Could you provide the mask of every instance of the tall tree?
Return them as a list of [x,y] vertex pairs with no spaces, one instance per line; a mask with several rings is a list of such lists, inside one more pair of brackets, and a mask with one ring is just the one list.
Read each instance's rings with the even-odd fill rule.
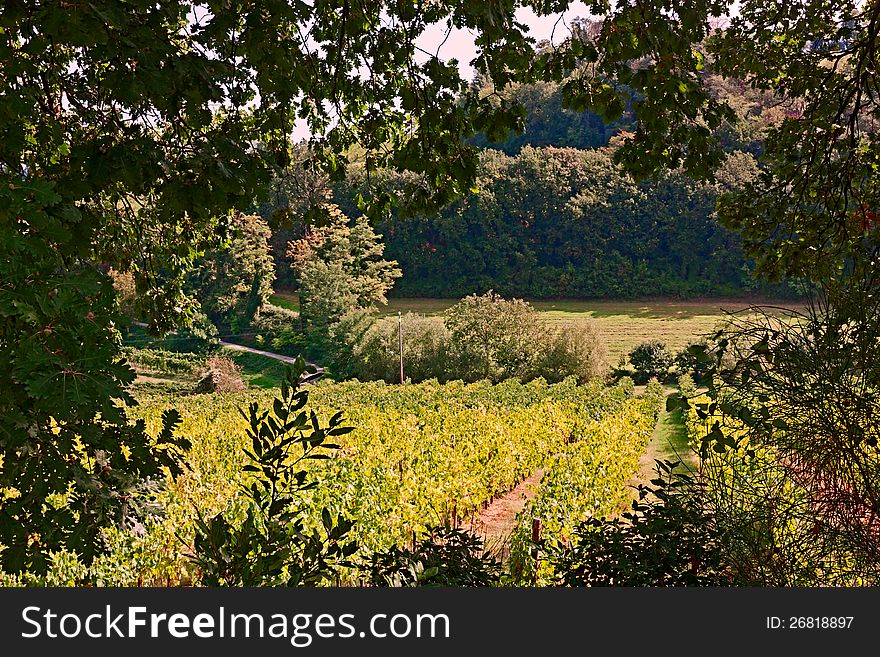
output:
[[235,215],[232,224],[233,234],[229,243],[209,251],[195,261],[193,270],[188,277],[188,286],[198,300],[202,309],[212,321],[242,327],[247,325],[262,306],[267,303],[271,294],[275,270],[269,247],[270,230],[266,222],[257,215]]
[[401,274],[396,262],[383,259],[385,246],[363,214],[352,221],[332,204],[327,210],[326,225],[310,228],[302,239],[290,244],[290,257],[298,279],[300,296],[300,317],[304,330],[314,343],[321,346],[326,340],[328,327],[340,320],[345,313],[358,309],[371,309],[377,305],[387,303],[386,295]]

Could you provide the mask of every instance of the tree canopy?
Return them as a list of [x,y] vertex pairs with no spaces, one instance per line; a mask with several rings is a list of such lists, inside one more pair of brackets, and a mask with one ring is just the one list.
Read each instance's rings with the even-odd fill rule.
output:
[[[101,548],[99,528],[131,509],[132,483],[174,464],[171,415],[158,444],[146,437],[143,425],[130,426],[120,402],[135,403],[125,389],[134,372],[119,359],[119,319],[108,267],[132,274],[153,331],[164,331],[184,321],[195,305],[184,293],[185,272],[200,252],[228,236],[232,214],[262,196],[274,170],[291,160],[289,137],[296,119],[304,119],[314,132],[313,156],[332,174],[344,170],[346,149],[358,142],[369,165],[413,169],[425,178],[417,201],[437,205],[467,188],[476,159],[462,138],[497,121],[509,126],[514,119],[471,93],[462,104],[456,66],[433,59],[417,63],[414,40],[426,25],[445,16],[480,33],[482,66],[503,82],[511,64],[527,60],[528,45],[503,7],[436,6],[420,11],[415,3],[270,2],[102,0],[82,5],[25,0],[4,3],[0,11],[0,387],[0,446],[4,455],[0,487],[13,492],[0,508],[0,560],[7,571],[44,570],[48,553],[65,547],[89,559]],[[49,501],[58,494],[69,501],[59,507]]]

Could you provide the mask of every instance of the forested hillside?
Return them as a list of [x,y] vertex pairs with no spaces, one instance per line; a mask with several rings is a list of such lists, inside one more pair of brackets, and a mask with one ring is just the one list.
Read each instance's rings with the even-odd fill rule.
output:
[[524,146],[517,156],[487,149],[480,155],[481,169],[476,191],[436,215],[396,216],[379,227],[387,245],[386,255],[399,262],[404,275],[394,288],[394,295],[456,297],[492,289],[508,295],[538,298],[563,297],[628,297],[654,295],[703,296],[734,295],[757,291],[738,236],[720,225],[713,214],[718,194],[753,178],[757,167],[749,154],[737,153],[728,159],[715,184],[698,183],[676,172],[637,184],[612,162],[611,148],[587,149]]
[[[370,170],[354,151],[347,180],[331,182],[306,171],[292,170],[276,183],[276,194],[258,211],[278,226],[271,239],[279,286],[296,287],[287,251],[289,242],[302,237],[306,211],[331,198],[350,217],[358,216],[357,194],[368,197],[377,180],[403,207],[378,224],[389,258],[398,262],[403,274],[388,295],[456,298],[493,289],[505,295],[537,298],[577,297],[581,298],[659,296],[742,296],[757,294],[785,297],[799,294],[797,286],[756,280],[738,233],[721,225],[715,214],[716,201],[721,193],[734,191],[755,180],[764,133],[784,117],[765,96],[741,84],[706,73],[706,83],[714,96],[730,104],[739,120],[719,126],[714,132],[730,155],[711,182],[698,181],[676,170],[637,183],[612,158],[633,125],[636,117],[628,110],[620,120],[606,125],[596,113],[566,109],[559,84],[549,83],[514,86],[504,92],[505,100],[522,104],[526,112],[523,132],[509,131],[505,139],[491,141],[481,132],[470,140],[481,149],[477,182],[470,193],[436,213],[407,212],[405,200],[415,179],[412,175]],[[491,83],[480,79],[473,83],[484,94],[492,93]]]

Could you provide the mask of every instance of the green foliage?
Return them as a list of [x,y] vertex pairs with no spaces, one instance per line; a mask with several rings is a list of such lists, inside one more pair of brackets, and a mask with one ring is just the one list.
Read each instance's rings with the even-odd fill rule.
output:
[[[456,298],[493,289],[506,296],[537,298],[573,297],[698,296],[740,295],[754,292],[792,295],[789,290],[754,281],[737,234],[721,226],[713,214],[719,194],[739,188],[758,174],[753,156],[745,154],[732,155],[719,171],[715,183],[698,183],[675,171],[638,184],[629,179],[625,170],[613,163],[611,150],[585,151],[571,148],[528,147],[513,157],[490,151],[481,154],[479,176],[475,191],[436,214],[405,215],[403,211],[377,226],[385,236],[387,257],[399,262],[405,276],[395,286],[394,295]],[[356,168],[346,185],[336,185],[336,200],[349,212],[357,211],[352,198],[374,175]],[[389,189],[398,189],[406,179],[386,172],[378,176]]]
[[395,376],[395,372],[399,372],[395,355],[398,343],[396,333],[391,332],[391,323],[378,324],[371,310],[355,308],[347,312],[335,323],[330,326],[328,332],[329,356],[327,364],[331,375],[336,379],[357,378],[364,380],[373,380],[380,379],[390,382],[399,381],[399,375]]
[[817,585],[866,585],[879,581],[871,520],[880,509],[873,483],[880,474],[877,387],[878,301],[870,281],[876,281],[876,270],[866,267],[831,286],[825,298],[800,311],[780,312],[770,308],[749,316],[733,316],[727,330],[717,335],[716,346],[705,354],[710,362],[707,395],[698,396],[683,389],[684,397],[671,403],[681,405],[688,413],[691,438],[702,457],[708,506],[723,523],[726,534],[726,558],[742,579],[756,585],[812,586]]
[[[533,84],[514,85],[501,91],[508,99],[521,104],[526,111],[524,130],[520,133],[511,131],[502,142],[489,142],[481,132],[470,141],[478,147],[488,147],[500,150],[509,155],[516,154],[525,146],[543,147],[548,146],[590,149],[606,146],[610,136],[629,123],[626,118],[612,125],[606,125],[600,116],[592,112],[579,112],[564,108],[561,89],[557,83],[538,82]],[[487,93],[498,92],[489,80],[483,79],[480,87]]]
[[[0,446],[4,457],[0,488],[10,491],[0,507],[0,536],[6,568],[45,570],[48,552],[68,547],[89,560],[99,548],[98,531],[119,514],[132,479],[150,476],[173,464],[170,435],[151,445],[139,426],[131,427],[118,401],[133,402],[124,389],[134,374],[119,359],[117,303],[107,270],[134,274],[139,309],[157,334],[185,323],[196,305],[184,292],[186,271],[201,253],[229,237],[234,208],[247,207],[265,192],[274,170],[290,163],[290,135],[297,119],[305,119],[314,134],[313,159],[334,177],[344,177],[348,149],[357,143],[370,166],[412,171],[421,178],[412,206],[433,210],[472,186],[477,157],[463,139],[481,129],[508,130],[522,118],[508,107],[498,108],[466,89],[455,66],[433,58],[417,63],[416,39],[429,26],[451,15],[487,40],[480,63],[502,86],[520,75],[510,64],[527,65],[530,43],[514,24],[483,8],[435,6],[424,13],[382,3],[351,5],[343,12],[332,2],[237,6],[215,0],[200,3],[97,0],[74,11],[64,4],[27,1],[4,5],[0,18],[0,277]],[[382,195],[364,208],[374,216],[385,212],[391,199]],[[369,81],[362,74],[365,63],[385,75]],[[68,505],[55,506],[56,495],[71,497]]]
[[569,324],[556,329],[547,330],[545,326],[544,339],[546,343],[542,345],[541,353],[534,373],[550,382],[557,382],[568,376],[575,376],[580,383],[603,377],[607,369],[606,348],[594,326],[583,324]]
[[336,208],[330,207],[326,225],[310,229],[304,238],[290,245],[290,252],[299,283],[300,307],[300,319],[304,332],[312,350],[319,354],[329,352],[328,329],[347,313],[359,309],[368,309],[387,302],[385,295],[401,274],[394,261],[383,260],[384,246],[381,242],[381,236],[375,233],[367,218],[362,215],[352,221]]
[[219,331],[212,321],[202,312],[196,310],[189,323],[165,335],[158,341],[154,343],[157,347],[185,353],[191,352],[203,354],[215,351],[219,345],[218,335]]
[[[560,85],[562,106],[573,111],[590,110],[610,122],[635,113],[635,132],[613,148],[613,159],[639,178],[681,168],[694,178],[713,179],[738,112],[706,83],[719,74],[778,97],[785,113],[767,133],[758,174],[719,202],[719,217],[739,232],[763,276],[813,277],[830,303],[805,325],[813,332],[795,336],[769,321],[745,331],[731,368],[721,361],[727,343],[718,344],[718,384],[702,412],[715,419],[703,444],[717,454],[743,449],[719,487],[723,500],[739,476],[760,473],[757,502],[733,507],[735,518],[761,538],[749,562],[766,581],[872,582],[877,559],[862,518],[878,516],[875,494],[877,257],[878,243],[878,84],[875,47],[880,31],[875,2],[742,3],[727,29],[714,31],[713,20],[730,10],[729,2],[595,4],[603,27],[578,22],[564,44],[535,53],[514,15],[520,4],[436,3],[417,13],[407,4],[361,3],[340,11],[333,2],[255,4],[230,11],[227,3],[93,1],[78,12],[54,3],[6,3],[0,19],[0,224],[0,489],[0,539],[6,568],[46,570],[50,552],[67,548],[89,561],[102,546],[99,530],[119,516],[131,489],[175,462],[171,417],[155,443],[126,417],[132,371],[119,360],[117,298],[106,270],[134,274],[138,302],[157,333],[184,322],[195,306],[184,292],[184,272],[203,251],[228,237],[233,208],[249,205],[290,158],[289,134],[297,117],[304,118],[315,135],[311,158],[337,181],[355,156],[369,175],[384,168],[408,172],[397,185],[355,205],[375,218],[403,199],[411,216],[427,216],[474,187],[478,159],[464,138],[479,132],[496,142],[524,124],[526,111],[518,100],[464,85],[454,63],[416,57],[416,41],[426,28],[447,19],[474,32],[481,50],[475,64],[499,90],[540,79]],[[602,247],[547,238],[549,259],[536,266],[528,229],[540,224],[586,235],[619,207],[645,205],[637,185],[618,185],[608,167],[609,184],[577,185],[548,157],[523,151],[517,161],[538,184],[516,213],[503,208],[515,187],[461,202],[454,212],[487,217],[468,221],[458,272],[427,256],[424,268],[460,284],[511,291],[523,271],[541,297],[572,289],[632,293],[651,275],[644,253],[662,253],[664,232],[648,230],[628,253],[599,232]],[[815,544],[783,530],[789,559],[773,562],[773,537],[790,519],[773,502],[793,499],[798,530],[823,499],[803,481],[835,494]],[[414,223],[412,253],[444,252],[442,222]],[[677,280],[703,274],[691,256],[710,240],[699,229],[674,261]],[[671,184],[669,208],[696,208],[719,190]],[[741,258],[718,258],[738,248],[738,239],[720,232],[707,257],[742,274]],[[644,215],[662,227],[675,213],[648,208]],[[574,265],[578,261],[601,262],[594,280]],[[748,427],[746,443],[721,422]],[[689,225],[700,227],[709,214],[697,209]],[[608,226],[651,225],[622,217]],[[497,250],[469,249],[470,244],[497,244]],[[780,464],[804,464],[805,471],[780,469]],[[732,399],[720,391],[740,381]],[[364,78],[364,65],[383,74]],[[557,193],[578,186],[578,196]]]
[[151,335],[146,327],[140,324],[131,324],[124,330],[123,341],[125,348],[146,349],[179,353],[183,359],[188,354],[195,354],[202,357],[217,350],[219,346],[218,329],[202,312],[196,311],[191,318],[188,324],[168,332],[161,336]]
[[666,348],[664,343],[657,341],[650,341],[637,346],[630,352],[628,357],[631,364],[635,369],[635,374],[634,378],[637,382],[644,383],[652,378],[656,378],[660,381],[665,381],[674,361],[673,357]]
[[[572,39],[571,58],[584,51],[600,65],[584,69],[626,83],[640,76],[645,100],[639,109],[639,133],[620,159],[638,174],[686,153],[703,153],[715,120],[694,123],[695,132],[676,129],[676,121],[691,121],[704,110],[686,101],[707,97],[706,77],[691,74],[707,60],[715,74],[779,99],[777,115],[766,132],[759,175],[719,201],[719,215],[724,224],[742,233],[745,250],[757,260],[757,273],[777,281],[781,276],[808,277],[817,283],[817,305],[802,317],[792,312],[782,321],[769,309],[754,320],[736,320],[714,349],[707,378],[710,396],[694,405],[701,430],[694,435],[704,457],[715,516],[726,521],[726,557],[746,582],[776,585],[850,585],[876,582],[876,539],[869,539],[868,527],[879,511],[871,480],[876,479],[875,439],[876,355],[876,322],[878,226],[877,140],[877,71],[874,45],[880,32],[876,4],[807,2],[795,5],[759,1],[741,4],[727,27],[703,42],[712,18],[728,8],[729,3],[707,3],[669,8],[658,3],[621,5],[611,10],[598,39]],[[635,11],[650,24],[644,39],[630,39]],[[644,65],[631,66],[635,56],[650,43],[653,55]],[[677,81],[685,103],[670,102]],[[548,60],[566,61],[566,54],[554,52]],[[587,107],[603,104],[584,95]],[[733,125],[732,115],[716,118]],[[712,157],[702,161],[710,171]],[[613,63],[622,75],[611,73]]]
[[824,3],[810,1],[801,12],[786,11],[783,19],[770,21],[763,12],[763,3],[751,5],[725,30],[707,44],[715,59],[714,68],[724,75],[747,80],[752,87],[787,98],[788,106],[766,135],[761,175],[738,193],[724,198],[718,208],[721,219],[744,235],[746,247],[756,256],[759,272],[771,278],[792,275],[821,280],[833,275],[862,249],[865,240],[876,244],[878,196],[875,183],[878,147],[875,123],[880,107],[874,95],[862,102],[864,85],[873,89],[878,83],[872,44],[879,34],[875,13],[856,2],[842,2],[833,12]]
[[682,375],[690,375],[697,383],[703,383],[708,377],[712,369],[712,359],[708,356],[709,348],[707,341],[704,339],[697,342],[692,343],[676,354],[674,361],[675,369]]
[[241,411],[249,425],[247,435],[250,445],[243,450],[247,460],[241,471],[254,474],[243,488],[246,504],[245,518],[241,523],[229,520],[223,512],[208,519],[196,518],[192,558],[202,574],[202,583],[210,586],[313,585],[332,578],[336,568],[357,550],[356,543],[344,541],[352,524],[340,515],[334,518],[326,508],[320,511],[322,530],[307,530],[302,511],[294,509],[295,498],[318,485],[301,466],[305,460],[329,458],[326,450],[340,449],[331,440],[350,432],[353,428],[342,426],[342,413],[335,413],[323,427],[315,412],[307,409],[308,391],[301,388],[303,376],[315,371],[300,359],[288,370],[279,395],[269,410],[262,411],[256,402],[251,403],[247,412]]
[[699,47],[712,31],[711,20],[724,14],[729,8],[729,2],[711,1],[673,6],[660,2],[632,4],[598,5],[593,9],[601,16],[601,24],[585,21],[578,23],[562,47],[548,48],[538,55],[535,67],[540,78],[561,83],[564,107],[579,111],[590,110],[601,115],[606,122],[617,120],[629,111],[637,116],[636,130],[615,153],[615,159],[639,177],[646,177],[666,169],[681,168],[695,178],[711,178],[713,169],[723,158],[723,151],[714,130],[736,119],[730,107],[710,94],[703,82],[703,73],[707,63],[704,51]]
[[724,563],[723,537],[717,525],[701,506],[699,487],[690,476],[672,472],[677,464],[657,461],[658,478],[651,480],[651,486],[639,485],[638,498],[632,502],[631,510],[615,518],[590,518],[576,528],[569,544],[549,541],[540,546],[548,551],[548,559],[557,578],[555,583],[564,586],[719,586],[730,585],[733,574]]
[[441,526],[429,528],[418,544],[410,548],[393,547],[373,554],[363,569],[369,577],[369,583],[375,586],[407,587],[424,586],[446,586],[485,587],[497,585],[501,582],[502,565],[484,549],[483,541],[477,536],[464,530]]
[[198,354],[184,353],[148,348],[124,347],[121,352],[127,361],[138,368],[160,372],[181,373],[188,374],[198,371],[205,363],[205,356]]
[[481,296],[471,295],[446,311],[444,321],[449,337],[447,349],[450,366],[449,377],[470,380],[484,378],[496,381],[508,378],[524,380],[541,377],[549,381],[559,381],[572,375],[582,382],[601,376],[605,368],[604,355],[606,350],[591,326],[552,328],[544,323],[531,305],[519,299],[506,300],[491,291]]
[[271,304],[264,304],[247,327],[256,334],[256,340],[262,339],[263,343],[260,347],[273,352],[295,356],[301,352],[304,346],[304,342],[299,331],[299,314],[291,310]]
[[481,296],[471,295],[447,310],[443,321],[410,313],[398,319],[375,320],[367,311],[353,311],[329,330],[333,352],[331,367],[334,376],[400,382],[400,335],[403,334],[404,377],[412,381],[437,380],[490,381],[497,382],[511,378],[524,381],[540,378],[550,382],[558,382],[572,376],[582,383],[603,376],[605,369],[605,348],[591,325],[548,327],[532,306],[521,300],[506,300],[491,292]]
[[232,236],[229,243],[220,248],[209,251],[195,262],[188,278],[188,286],[201,305],[202,311],[215,323],[227,325],[236,330],[247,326],[261,308],[267,303],[272,292],[272,282],[274,278],[274,264],[268,249],[270,231],[268,226],[259,216],[238,214],[231,224]]
[[[109,279],[85,263],[65,270],[59,250],[43,242],[35,221],[35,229],[0,237],[0,354],[0,452],[3,456],[0,472],[0,562],[5,571],[45,573],[52,551],[67,549],[90,561],[102,550],[101,529],[136,514],[137,500],[143,496],[144,479],[159,477],[165,468],[179,474],[179,458],[188,443],[172,435],[178,417],[170,411],[157,441],[148,440],[142,424],[129,425],[122,403],[134,401],[121,387],[133,379],[133,372],[118,356],[114,291]],[[52,221],[36,196],[43,185],[36,181],[34,189],[25,190],[18,213],[36,213],[51,225]],[[7,199],[17,193],[4,183],[0,195]]]
[[542,329],[537,313],[531,306],[521,299],[504,300],[500,295],[490,291],[483,295],[469,295],[445,312],[444,323],[449,333],[452,368],[463,380],[470,381],[485,379],[496,381],[507,378],[525,379],[536,365],[539,355],[537,338]]

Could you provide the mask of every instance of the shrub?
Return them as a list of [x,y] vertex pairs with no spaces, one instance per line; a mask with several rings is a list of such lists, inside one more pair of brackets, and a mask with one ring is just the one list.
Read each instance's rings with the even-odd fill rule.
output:
[[445,527],[433,527],[413,549],[394,547],[374,554],[364,569],[368,573],[370,585],[379,586],[406,587],[425,586],[455,586],[484,587],[496,585],[501,581],[501,564],[484,549],[484,544],[481,538],[467,531]]
[[257,339],[262,338],[264,346],[276,352],[291,355],[297,355],[302,351],[303,341],[298,331],[299,316],[297,312],[269,304],[262,306],[249,327],[257,334]]
[[203,313],[197,311],[191,316],[189,324],[167,332],[160,336],[151,334],[146,324],[138,323],[133,323],[123,328],[123,343],[127,346],[132,346],[137,348],[181,354],[198,354],[204,361],[204,356],[213,352],[219,348],[218,329]]
[[219,347],[218,332],[216,327],[204,313],[198,312],[193,317],[190,324],[167,334],[153,345],[158,348],[178,352],[189,352],[205,354],[215,351]]
[[633,501],[631,510],[618,518],[590,518],[577,527],[570,547],[559,542],[549,547],[551,561],[557,584],[565,586],[720,586],[732,584],[731,572],[724,562],[721,535],[716,525],[700,504],[700,487],[690,476],[672,473],[676,463],[657,461],[658,478],[653,480],[654,487],[639,486],[639,500]]
[[550,382],[558,382],[569,376],[575,376],[580,384],[602,376],[607,371],[606,348],[598,334],[592,326],[586,325],[577,326],[566,325],[545,337],[546,342],[543,346],[534,375]]
[[[416,381],[421,381],[433,378],[443,381],[450,379],[449,355],[451,348],[451,340],[449,332],[445,325],[435,319],[410,313],[402,318],[404,354],[404,372],[406,377]],[[390,327],[395,336],[397,335],[397,322],[387,322],[386,330]]]
[[368,342],[368,335],[377,322],[370,310],[356,308],[347,312],[336,322],[330,325],[327,330],[327,353],[323,354],[331,375],[338,379],[355,377],[366,380],[379,379],[392,380],[386,378],[385,358],[373,363],[365,354],[365,349]]
[[467,381],[486,379],[497,381],[508,378],[526,379],[536,368],[540,359],[540,346],[543,330],[536,310],[522,299],[506,300],[491,290],[483,295],[470,295],[446,311],[444,322],[450,337],[450,364],[457,377]]
[[[572,375],[581,383],[600,376],[606,368],[604,346],[592,327],[567,326],[553,331],[542,323],[536,310],[523,300],[506,300],[489,291],[486,295],[467,297],[447,311],[444,321],[409,313],[402,317],[404,377],[415,382],[433,379],[441,381],[460,380],[471,382],[485,379],[495,382],[511,378],[523,381],[540,378],[557,383]],[[366,309],[348,312],[327,330],[329,364],[336,377],[354,377],[364,380],[382,380],[392,383],[400,381],[400,362],[399,325],[397,317],[376,321]]]
[[225,356],[216,356],[208,359],[204,373],[196,388],[196,392],[201,393],[226,392],[234,392],[243,390],[246,386],[241,377],[241,370],[235,362]]
[[[408,313],[400,319],[403,329],[404,374],[407,379],[418,382],[429,379],[447,380],[450,374],[448,359],[450,344],[449,333],[443,324],[435,319]],[[357,354],[358,364],[354,373],[361,379],[380,379],[390,382],[398,382],[400,361],[399,332],[398,318],[389,318],[380,322],[375,322],[364,336]]]
[[697,383],[700,383],[713,367],[714,360],[709,353],[709,346],[705,340],[692,343],[676,354],[674,362],[679,374],[684,374],[691,375]]
[[322,528],[306,529],[306,511],[297,507],[298,498],[317,485],[304,467],[307,460],[327,458],[338,446],[327,440],[350,432],[353,428],[342,426],[342,413],[335,413],[323,427],[315,412],[307,408],[308,392],[301,386],[307,375],[315,372],[298,358],[293,368],[287,367],[280,397],[276,397],[270,409],[263,412],[256,401],[251,403],[245,415],[249,422],[242,471],[254,475],[249,484],[241,489],[246,506],[244,519],[241,523],[229,517],[233,515],[229,509],[208,519],[197,518],[192,558],[200,570],[202,583],[209,586],[312,585],[331,580],[340,566],[349,565],[347,560],[357,549],[357,544],[347,538],[353,524],[339,514],[334,518],[326,507],[321,510]]
[[656,378],[661,381],[666,380],[669,370],[673,364],[673,357],[666,348],[665,344],[659,341],[651,341],[636,346],[629,354],[629,360],[635,370],[634,380],[638,383],[645,383],[651,378]]

